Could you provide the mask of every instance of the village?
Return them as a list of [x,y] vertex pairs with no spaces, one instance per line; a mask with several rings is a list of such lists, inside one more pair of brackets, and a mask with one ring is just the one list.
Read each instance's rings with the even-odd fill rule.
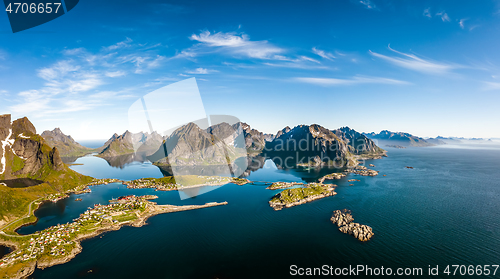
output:
[[223,185],[229,183],[234,183],[238,185],[243,185],[250,182],[247,179],[218,176],[185,175],[181,175],[177,176],[171,176],[160,178],[143,178],[130,181],[121,182],[129,188],[134,189],[151,188],[155,188],[155,191],[168,191],[191,188],[194,187],[210,186],[214,186]]
[[138,197],[131,195],[129,196],[121,197],[107,205],[103,205],[97,204],[83,213],[71,223],[53,226],[32,235],[20,237],[18,239],[18,249],[0,261],[0,266],[40,259],[44,257],[62,257],[69,253],[75,248],[76,244],[75,240],[78,240],[79,236],[90,233],[107,226],[129,222],[138,219],[143,212],[150,206],[156,204],[146,200],[157,198],[156,196],[150,196]]
[[91,182],[74,188],[74,189],[67,190],[67,191],[49,195],[48,197],[44,198],[44,200],[47,200],[52,202],[56,202],[65,198],[69,197],[70,192],[71,193],[77,194],[90,193],[91,191],[90,186],[102,185],[106,185],[110,183],[121,182],[123,183],[123,181],[116,179],[93,179],[95,180]]
[[12,245],[17,246],[14,251],[0,260],[0,268],[21,264],[34,263],[39,266],[50,266],[59,263],[67,262],[81,251],[80,241],[84,239],[96,236],[103,232],[111,230],[117,230],[124,225],[129,225],[138,227],[142,226],[147,218],[159,214],[206,208],[229,204],[226,202],[210,202],[203,205],[186,205],[182,206],[168,205],[158,205],[154,202],[148,201],[159,198],[155,195],[146,195],[142,196],[126,195],[109,201],[108,205],[95,204],[93,208],[89,208],[71,223],[59,224],[30,235],[18,235],[9,238]]

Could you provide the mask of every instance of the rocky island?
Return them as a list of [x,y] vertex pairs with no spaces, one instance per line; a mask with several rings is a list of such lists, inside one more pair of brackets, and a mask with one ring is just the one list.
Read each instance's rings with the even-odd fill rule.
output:
[[277,194],[269,201],[269,205],[275,210],[279,210],[299,205],[319,199],[327,197],[336,195],[335,188],[328,184],[316,183],[311,183],[303,187],[285,190]]
[[135,189],[148,188],[154,188],[158,191],[166,191],[179,190],[207,186],[219,186],[231,183],[242,185],[249,183],[248,179],[231,177],[215,176],[187,175],[180,175],[176,176],[168,176],[161,178],[143,178],[130,181],[123,181],[122,183],[127,186],[127,188]]
[[350,211],[346,209],[342,210],[334,210],[332,218],[331,216],[331,221],[338,226],[340,231],[351,235],[361,241],[369,241],[374,234],[371,227],[357,223],[353,223],[354,219]]
[[266,189],[273,190],[289,188],[296,185],[302,185],[305,183],[291,182],[273,182],[271,185],[266,188]]
[[322,177],[318,180],[321,184],[322,183],[326,180],[338,180],[346,176],[346,174],[344,173],[332,173],[327,175],[326,175]]
[[355,174],[363,176],[376,176],[380,173],[379,172],[371,169],[369,169],[364,166],[359,165],[355,167],[350,169],[347,169],[346,172]]

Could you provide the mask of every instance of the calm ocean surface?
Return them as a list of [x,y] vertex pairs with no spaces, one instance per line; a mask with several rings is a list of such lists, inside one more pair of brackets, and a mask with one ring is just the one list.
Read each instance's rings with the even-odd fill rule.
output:
[[[442,272],[445,265],[492,265],[500,263],[500,148],[452,148],[448,147],[389,149],[388,158],[366,162],[375,164],[381,175],[374,177],[362,177],[350,175],[336,182],[338,195],[280,211],[273,211],[268,205],[268,200],[280,190],[271,191],[260,185],[237,186],[230,184],[191,199],[180,200],[178,192],[155,192],[150,189],[132,190],[118,183],[92,187],[92,193],[79,195],[82,201],[75,201],[76,195],[56,203],[45,203],[36,214],[40,219],[36,225],[20,228],[19,233],[31,233],[59,223],[69,222],[95,203],[105,204],[109,199],[126,194],[156,194],[158,204],[201,204],[214,201],[229,201],[226,206],[154,216],[141,228],[126,227],[82,242],[83,251],[68,263],[43,270],[36,270],[31,278],[281,278],[290,276],[290,265],[305,267],[364,265],[374,268],[422,267],[426,279],[428,267],[439,265],[441,274],[431,278],[447,278]],[[152,164],[132,163],[121,168],[113,168],[100,158],[84,157],[75,162],[85,164],[72,166],[75,170],[91,176],[130,179],[149,176],[160,177],[161,173]],[[352,210],[355,221],[372,227],[375,235],[369,242],[363,243],[348,235],[342,233],[329,221],[333,210],[346,208]],[[251,174],[248,179],[259,181],[310,181],[325,173],[317,174],[292,170],[277,170],[269,159],[265,167]],[[347,179],[361,179],[350,187]],[[480,276],[484,278],[499,278],[500,269],[495,276]]]

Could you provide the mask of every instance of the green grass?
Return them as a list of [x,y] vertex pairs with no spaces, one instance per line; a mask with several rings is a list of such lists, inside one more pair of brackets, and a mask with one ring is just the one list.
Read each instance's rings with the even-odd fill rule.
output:
[[17,156],[14,156],[12,164],[12,172],[16,172],[22,169],[24,166],[25,165],[24,160],[23,160]]
[[326,193],[329,192],[325,188],[317,184],[313,186],[289,189],[287,189],[275,195],[271,200],[271,202],[276,203],[283,203],[287,204],[299,201],[308,197]]
[[173,184],[177,183],[186,186],[198,185],[207,184],[209,185],[213,183],[230,183],[233,179],[229,177],[213,176],[209,176],[187,175],[180,175],[178,176],[169,176],[161,178],[144,178],[141,180],[146,180],[156,184]]
[[113,217],[113,219],[118,221],[119,222],[124,222],[134,220],[138,219],[137,218],[137,216],[133,213],[129,213],[131,214],[125,214]]
[[[25,216],[28,212],[28,205],[34,200],[56,193],[68,190],[80,185],[86,184],[94,180],[92,178],[78,173],[70,169],[65,165],[59,170],[55,170],[51,163],[50,154],[52,150],[45,142],[41,136],[37,135],[31,135],[30,138],[40,143],[38,153],[43,164],[42,168],[35,173],[24,175],[19,175],[14,178],[29,178],[44,181],[44,183],[34,186],[22,188],[18,188],[0,187],[0,220],[8,221]],[[8,170],[12,173],[24,167],[24,161],[13,154],[6,157]],[[2,175],[1,179],[4,179],[5,175]]]

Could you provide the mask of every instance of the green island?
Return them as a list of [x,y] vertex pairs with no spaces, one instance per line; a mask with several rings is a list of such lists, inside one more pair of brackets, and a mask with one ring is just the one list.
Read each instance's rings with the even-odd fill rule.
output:
[[43,269],[55,265],[64,263],[69,261],[82,251],[80,243],[83,239],[94,237],[106,231],[118,230],[125,225],[141,227],[149,217],[160,214],[204,208],[228,204],[225,202],[220,203],[214,202],[198,205],[177,206],[173,205],[159,205],[147,200],[157,198],[155,195],[139,196],[129,195],[113,200],[107,205],[96,205],[83,213],[71,223],[54,226],[30,235],[20,235],[1,232],[2,243],[15,248],[15,250],[0,261],[0,277],[7,277],[22,278],[32,273],[36,267]]
[[338,180],[346,176],[346,173],[333,173],[326,175],[322,177],[318,180],[321,184],[322,183],[326,180]]
[[266,188],[266,189],[273,190],[289,188],[296,185],[302,185],[305,183],[291,182],[273,182],[271,185]]
[[248,179],[239,178],[216,176],[187,175],[186,175],[181,175],[177,176],[170,176],[159,178],[144,178],[122,182],[128,188],[134,189],[149,188],[154,188],[158,191],[168,191],[185,189],[206,186],[218,186],[233,183],[239,185],[243,185],[249,183]]
[[289,189],[284,190],[272,197],[268,204],[275,210],[279,210],[299,205],[319,199],[330,196],[336,195],[335,188],[332,184],[313,183],[309,183],[304,187]]

